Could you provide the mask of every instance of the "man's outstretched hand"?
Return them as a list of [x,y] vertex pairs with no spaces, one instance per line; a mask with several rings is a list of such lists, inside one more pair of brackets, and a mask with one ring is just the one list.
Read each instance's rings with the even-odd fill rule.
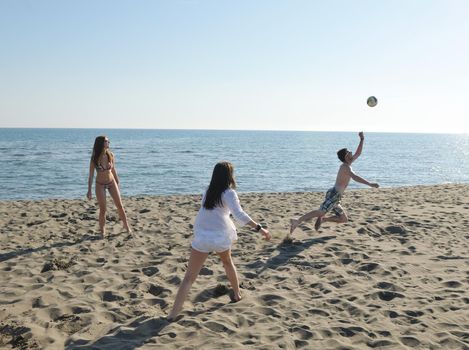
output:
[[361,140],[364,140],[364,133],[363,132],[359,132],[359,136]]

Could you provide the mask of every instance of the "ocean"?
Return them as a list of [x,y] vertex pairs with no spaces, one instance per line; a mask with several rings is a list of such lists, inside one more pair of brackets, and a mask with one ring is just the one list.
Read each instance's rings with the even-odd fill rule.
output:
[[[28,129],[0,128],[0,200],[28,200],[62,198],[86,198],[88,175],[92,146],[97,135],[108,135],[116,159],[116,167],[121,183],[122,196],[185,194],[201,194],[208,185],[214,165],[221,160],[231,161],[235,167],[235,174],[239,192],[288,192],[323,191],[333,186],[340,163],[336,155],[338,149],[346,147],[354,152],[359,142],[358,134],[350,132],[250,131],[102,129]],[[361,156],[353,165],[354,171],[361,176],[384,187],[389,187],[451,183],[469,183],[469,134],[459,134],[365,133],[365,145]],[[367,188],[352,181],[349,188]]]

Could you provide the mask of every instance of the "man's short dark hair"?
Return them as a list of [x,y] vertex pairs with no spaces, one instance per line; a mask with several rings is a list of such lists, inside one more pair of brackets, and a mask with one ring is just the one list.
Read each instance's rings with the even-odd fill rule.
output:
[[347,148],[344,148],[340,149],[337,153],[337,155],[340,161],[345,162],[345,157],[348,151]]

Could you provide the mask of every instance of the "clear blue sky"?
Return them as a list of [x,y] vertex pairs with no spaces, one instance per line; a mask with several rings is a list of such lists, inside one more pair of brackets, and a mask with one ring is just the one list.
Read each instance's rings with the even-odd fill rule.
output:
[[[469,0],[316,1],[310,0],[189,1],[11,0],[0,0],[0,127],[170,128],[197,129],[232,129],[437,132],[469,132]],[[379,101],[378,107],[368,108],[365,102],[368,95],[375,95]]]

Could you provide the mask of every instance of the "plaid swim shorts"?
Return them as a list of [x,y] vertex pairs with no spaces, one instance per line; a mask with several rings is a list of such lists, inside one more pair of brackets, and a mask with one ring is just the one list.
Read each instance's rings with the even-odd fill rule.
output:
[[324,202],[320,205],[320,210],[326,212],[332,211],[334,212],[336,216],[341,216],[344,212],[344,211],[341,205],[342,194],[340,193],[333,187],[327,191]]

